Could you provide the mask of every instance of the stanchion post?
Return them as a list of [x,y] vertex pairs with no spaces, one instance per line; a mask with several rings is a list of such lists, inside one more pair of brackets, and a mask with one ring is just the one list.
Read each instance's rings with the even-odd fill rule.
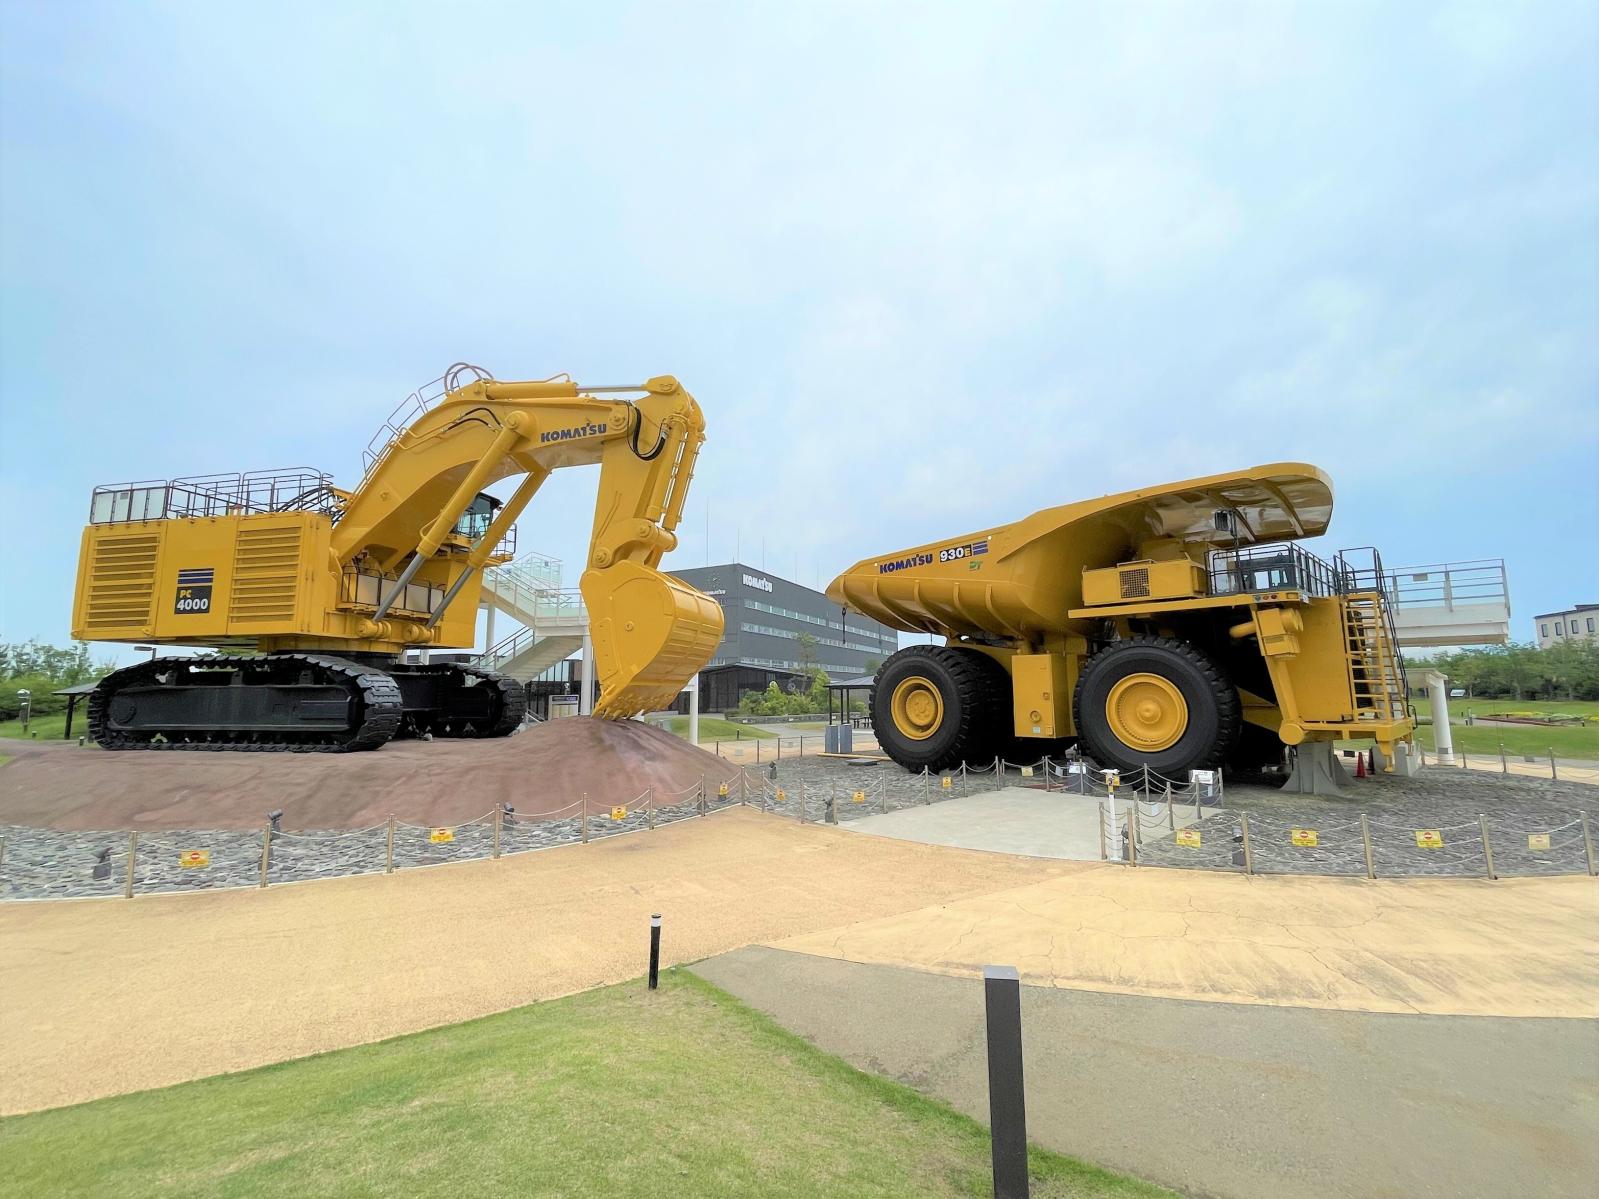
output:
[[1368,817],[1366,813],[1362,812],[1359,817],[1367,879],[1375,879],[1374,858]]
[[394,857],[395,817],[391,813],[387,825],[386,850],[386,873],[394,873]]
[[1224,806],[1225,789],[1224,772],[1223,767],[1217,766],[1216,773],[1218,800],[1218,806]]
[[1240,817],[1242,833],[1242,843],[1245,871],[1246,875],[1253,875],[1252,850],[1251,835],[1247,813],[1240,813]]
[[928,767],[924,766],[923,773],[923,800],[924,806],[930,805],[930,772]]
[[646,810],[648,827],[651,831],[656,827],[655,812],[655,808],[653,800],[653,787],[649,787],[646,792]]
[[1029,1199],[1019,976],[1015,967],[990,965],[983,967],[992,1158],[993,1192],[996,1199]]
[[1596,868],[1596,862],[1594,846],[1587,813],[1579,813],[1589,876],[1599,875],[1599,868]]
[[1108,860],[1108,857],[1104,803],[1102,801],[1097,804],[1100,853],[1101,861]]
[[587,792],[582,792],[580,803],[580,832],[581,842],[586,844],[589,840],[589,833],[587,803]]
[[0,835],[0,870],[3,870],[6,846],[6,838]]
[[272,831],[270,821],[264,826],[259,873],[259,888],[266,888],[268,884],[270,862],[271,836]]
[[493,858],[497,860],[501,855],[501,839],[503,807],[497,808],[494,813],[493,836]]
[[1553,747],[1549,748],[1549,757],[1551,768],[1551,777],[1552,781],[1558,781],[1558,774],[1556,761]]
[[1172,796],[1171,782],[1168,779],[1165,783],[1165,799],[1168,818],[1168,823],[1169,831],[1175,833],[1175,820]]
[[1502,774],[1508,774],[1508,765],[1506,751],[1503,741],[1500,738],[1499,745],[1499,754],[1501,761]]
[[658,912],[651,916],[649,972],[648,990],[658,990],[658,978],[662,917]]
[[135,864],[136,858],[138,835],[137,831],[129,831],[128,858],[124,889],[124,898],[132,899],[134,890]]
[[1132,805],[1128,810],[1128,835],[1127,839],[1129,864],[1134,867],[1138,866],[1137,797],[1135,792]]
[[994,762],[995,784],[994,790],[1002,789],[1003,785],[1003,762],[1000,755],[996,755]]
[[1485,877],[1491,880],[1496,877],[1489,833],[1485,814],[1479,813],[1479,826],[1485,858]]

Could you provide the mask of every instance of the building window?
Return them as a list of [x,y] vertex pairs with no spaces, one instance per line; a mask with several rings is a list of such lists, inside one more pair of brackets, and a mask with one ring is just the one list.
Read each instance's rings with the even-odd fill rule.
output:
[[1540,636],[1546,638],[1549,636],[1549,627],[1547,623],[1540,624]]
[[1558,637],[1563,636],[1564,630],[1564,626],[1563,622],[1559,622],[1557,621],[1555,625],[1555,635]]
[[1595,617],[1588,617],[1586,621],[1587,632],[1591,633],[1595,632]]

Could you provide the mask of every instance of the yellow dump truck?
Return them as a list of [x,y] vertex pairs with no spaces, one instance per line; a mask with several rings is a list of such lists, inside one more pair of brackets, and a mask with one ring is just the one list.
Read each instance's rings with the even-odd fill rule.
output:
[[1286,745],[1330,776],[1332,741],[1371,737],[1389,760],[1413,732],[1395,633],[1376,550],[1344,551],[1326,561],[1295,543],[1326,531],[1334,505],[1330,480],[1320,469],[1303,463],[1275,463],[1044,509],[1023,520],[863,560],[833,579],[827,594],[840,604],[904,631],[940,635],[945,644],[902,648],[877,671],[870,709],[883,752],[908,769],[944,770],[960,763],[1031,762],[1073,744],[1106,768],[1146,768],[1172,778],[1192,769],[1281,763]]
[[[461,362],[401,404],[368,446],[365,475],[351,491],[336,487],[325,472],[293,469],[97,487],[82,539],[72,631],[80,639],[213,648],[201,656],[165,656],[119,670],[101,681],[89,698],[90,733],[106,749],[350,751],[378,748],[395,736],[492,737],[515,731],[526,707],[520,683],[465,664],[404,662],[405,650],[473,647],[483,566],[507,561],[514,549],[514,521],[555,469],[595,464],[600,466],[588,561],[580,582],[589,617],[600,684],[596,715],[618,719],[666,706],[710,657],[721,637],[724,616],[715,601],[657,569],[675,534],[706,427],[698,404],[676,380],[663,375],[638,385],[582,388],[566,377],[527,382],[499,381],[481,369]],[[481,489],[510,477],[521,480],[504,504]]]

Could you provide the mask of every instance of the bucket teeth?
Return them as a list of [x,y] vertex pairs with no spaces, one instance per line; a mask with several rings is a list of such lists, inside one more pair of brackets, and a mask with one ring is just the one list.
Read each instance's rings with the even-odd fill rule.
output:
[[625,561],[603,569],[588,569],[579,581],[589,616],[600,693],[593,714],[614,720],[670,707],[686,683],[709,661],[721,638],[724,620],[720,606],[709,597],[663,572],[636,562]]

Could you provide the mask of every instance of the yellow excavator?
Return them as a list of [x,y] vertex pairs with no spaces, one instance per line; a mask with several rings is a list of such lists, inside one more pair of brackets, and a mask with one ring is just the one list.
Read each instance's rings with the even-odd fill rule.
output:
[[[674,378],[662,376],[636,386],[581,388],[564,376],[533,382],[498,381],[479,367],[459,363],[403,404],[368,446],[365,475],[354,490],[339,489],[323,472],[295,469],[99,487],[82,538],[72,630],[79,639],[213,648],[214,653],[143,661],[102,679],[88,701],[90,733],[106,749],[350,751],[377,748],[396,736],[490,737],[508,735],[522,722],[526,697],[520,683],[468,665],[401,661],[408,649],[472,648],[484,566],[507,561],[514,549],[514,521],[553,470],[597,463],[601,466],[589,557],[579,585],[588,610],[599,684],[595,716],[621,718],[667,706],[712,654],[721,637],[724,616],[714,600],[656,569],[671,549],[706,426],[699,405]],[[521,481],[503,504],[482,489],[512,476]]]
[[1294,746],[1302,790],[1334,790],[1338,780],[1329,745],[1338,739],[1373,738],[1390,761],[1414,731],[1381,561],[1375,550],[1345,551],[1326,562],[1295,543],[1326,531],[1333,509],[1330,479],[1308,463],[1275,463],[1045,509],[1020,521],[864,560],[835,578],[827,591],[832,600],[901,630],[939,635],[945,644],[906,647],[889,658],[876,673],[871,705],[875,735],[886,754],[906,768],[942,770],[961,763],[1028,762],[1065,751],[1073,742],[1107,769],[1150,769],[1168,777],[1224,765],[1281,765],[1285,746]]

